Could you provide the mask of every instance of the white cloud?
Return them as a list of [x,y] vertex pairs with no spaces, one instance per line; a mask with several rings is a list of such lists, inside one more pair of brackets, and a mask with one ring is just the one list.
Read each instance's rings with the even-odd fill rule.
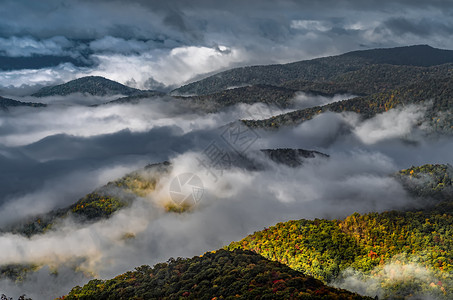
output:
[[421,106],[410,105],[402,109],[398,108],[390,110],[384,113],[379,114],[372,118],[363,122],[354,129],[356,136],[362,141],[367,144],[371,144],[376,143],[385,139],[400,138],[406,137],[413,131],[414,127],[422,118],[425,112],[425,108]]
[[441,287],[450,284],[451,278],[446,278],[433,270],[428,268],[424,264],[416,262],[424,260],[416,256],[408,258],[403,255],[398,255],[389,262],[382,266],[378,266],[369,272],[363,272],[355,270],[351,268],[344,271],[339,275],[339,279],[332,284],[336,287],[346,289],[364,295],[372,297],[387,298],[392,290],[399,286],[409,285],[421,287],[417,290],[406,291],[409,295],[404,295],[404,291],[400,291],[402,297],[408,297],[411,299],[443,299],[445,289]]
[[[135,41],[127,41],[109,37],[93,42],[101,52],[90,57],[97,63],[94,67],[76,67],[68,62],[55,67],[8,71],[0,71],[0,87],[12,87],[19,88],[24,86],[45,85],[59,84],[80,77],[92,75],[101,76],[142,89],[149,89],[148,83],[151,77],[156,82],[167,86],[174,87],[183,84],[200,75],[224,69],[243,61],[246,55],[242,50],[225,46],[205,47],[201,46],[179,47],[171,49],[148,49],[152,47],[145,42]],[[101,53],[110,49],[114,49],[117,44],[119,49],[113,53]]]
[[291,23],[290,27],[294,29],[303,30],[313,31],[313,30],[322,32],[330,30],[332,28],[326,22],[317,20],[292,20]]
[[138,88],[146,88],[146,82],[150,77],[159,82],[169,86],[175,86],[180,85],[199,75],[223,69],[243,60],[243,55],[240,50],[223,46],[222,50],[215,48],[191,46],[189,47],[179,47],[168,50],[155,50],[137,55],[123,55],[117,54],[109,55],[99,54],[92,56],[99,61],[99,66],[88,74],[103,76],[124,83],[132,80],[136,82]]

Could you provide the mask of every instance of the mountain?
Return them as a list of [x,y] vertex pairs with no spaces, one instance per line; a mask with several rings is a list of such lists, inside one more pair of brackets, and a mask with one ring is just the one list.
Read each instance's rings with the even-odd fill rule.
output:
[[453,51],[433,48],[427,45],[417,45],[413,46],[384,49],[379,49],[349,52],[341,55],[321,58],[285,64],[246,67],[231,69],[181,87],[173,91],[172,94],[177,95],[202,95],[214,93],[235,86],[253,85],[262,84],[278,86],[294,80],[313,82],[327,82],[339,75],[349,72],[356,71],[371,65],[382,64],[401,66],[406,66],[427,67],[450,63],[453,63]]
[[[353,280],[362,281],[364,286],[374,283],[365,294],[372,296],[378,294],[386,299],[406,299],[412,296],[416,299],[422,298],[451,299],[453,295],[453,254],[450,250],[453,245],[453,194],[451,177],[445,175],[452,171],[452,166],[437,166],[427,165],[400,172],[406,176],[421,176],[425,174],[436,173],[435,178],[442,178],[441,183],[449,192],[434,205],[417,210],[362,214],[355,213],[342,220],[326,220],[322,219],[290,221],[278,224],[252,234],[240,241],[232,243],[224,248],[230,250],[238,249],[251,250],[269,259],[283,263],[296,270],[312,276],[326,283],[334,283],[343,287]],[[402,274],[395,278],[394,272]],[[439,177],[443,168],[445,174]]]
[[359,114],[364,118],[369,118],[393,108],[406,106],[410,104],[421,104],[426,106],[426,111],[424,120],[431,126],[432,130],[449,133],[453,132],[453,127],[451,123],[451,117],[453,106],[453,77],[431,79],[405,86],[385,92],[377,93],[367,96],[354,98],[328,104],[295,111],[273,117],[263,120],[245,120],[244,124],[252,128],[278,128],[284,126],[294,126],[311,119],[317,115],[328,111],[340,113],[347,111],[355,112]]
[[236,250],[232,251],[218,250],[214,252],[207,253],[200,257],[196,256],[190,259],[171,259],[166,263],[161,263],[152,267],[145,265],[109,280],[92,280],[83,287],[78,286],[72,289],[68,295],[60,298],[65,300],[80,299],[205,299],[327,299],[373,299],[343,290],[326,286],[322,282],[279,263],[270,261],[250,251]]
[[31,95],[35,97],[62,96],[77,93],[90,94],[95,96],[118,95],[131,95],[140,93],[143,91],[126,86],[114,81],[98,76],[88,76],[77,79],[68,82],[60,85],[45,87]]
[[26,106],[33,107],[46,107],[47,105],[42,103],[24,102],[19,101],[2,97],[0,95],[0,110],[8,110],[8,107]]

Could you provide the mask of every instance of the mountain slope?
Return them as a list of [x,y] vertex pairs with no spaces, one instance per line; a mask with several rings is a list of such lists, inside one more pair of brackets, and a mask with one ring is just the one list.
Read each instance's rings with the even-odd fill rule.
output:
[[343,56],[348,57],[362,58],[374,64],[387,64],[400,65],[423,66],[432,66],[446,63],[453,62],[453,51],[434,48],[428,45],[417,45],[413,46],[398,47],[385,49],[374,49],[362,51],[355,51],[344,54]]
[[114,81],[98,76],[89,76],[76,79],[60,85],[45,87],[31,95],[35,97],[62,96],[77,93],[90,94],[95,96],[118,95],[118,94],[127,95],[131,95],[140,93],[140,90],[126,86]]
[[400,107],[411,104],[426,104],[427,110],[425,114],[425,120],[432,126],[434,130],[445,132],[452,132],[451,116],[453,107],[453,78],[449,77],[440,79],[432,79],[406,86],[386,92],[373,94],[369,96],[359,97],[332,103],[322,106],[317,106],[276,116],[263,120],[245,120],[244,124],[253,128],[277,128],[283,126],[289,126],[296,125],[308,120],[321,113],[329,111],[338,113],[348,111],[359,113],[363,118],[369,118],[393,108]]
[[331,96],[338,94],[350,94],[364,96],[380,92],[384,92],[411,84],[432,79],[443,78],[450,77],[453,73],[453,64],[448,63],[436,66],[427,67],[396,65],[385,64],[373,65],[367,65],[357,70],[340,74],[326,81],[307,81],[298,79],[285,82],[280,86],[295,90]]
[[68,300],[77,299],[179,299],[183,298],[192,299],[302,299],[370,299],[347,291],[325,286],[321,281],[312,278],[278,263],[267,260],[261,256],[249,251],[238,250],[232,251],[219,250],[213,253],[207,253],[200,257],[196,256],[190,259],[171,259],[166,263],[157,264],[152,268],[146,265],[139,267],[134,271],[125,273],[110,280],[93,280],[84,286],[73,288],[68,296],[60,298]]
[[8,110],[8,107],[26,106],[33,107],[46,107],[47,105],[42,103],[24,102],[19,101],[2,97],[0,95],[0,110]]
[[[403,297],[414,293],[423,294],[429,292],[449,300],[453,295],[453,255],[450,250],[453,245],[453,205],[449,203],[428,211],[372,213],[361,215],[356,213],[343,220],[303,220],[281,223],[251,235],[240,241],[231,244],[225,248],[231,250],[240,248],[251,250],[269,259],[281,262],[295,269],[310,275],[325,282],[336,282],[346,278],[345,272],[351,270],[363,277],[377,280],[387,297]],[[387,283],[388,277],[379,278],[386,266],[390,266],[397,261],[402,265],[416,264],[417,268],[428,270],[428,276],[423,281],[416,278],[405,278]],[[440,285],[431,286],[434,280],[442,282]],[[372,295],[376,293],[377,289],[368,294]]]
[[[442,182],[435,186],[429,182],[425,192],[430,186],[434,194],[441,184],[446,192],[436,205],[417,210],[402,212],[369,213],[362,215],[356,213],[342,220],[300,220],[281,223],[250,235],[240,241],[231,243],[226,249],[244,249],[251,250],[269,259],[281,262],[296,270],[306,273],[326,282],[340,282],[347,279],[347,273],[353,271],[364,279],[372,280],[379,283],[378,287],[370,288],[369,296],[381,289],[383,297],[406,297],[412,294],[424,295],[429,294],[445,299],[450,299],[453,295],[453,254],[450,249],[453,245],[453,194],[451,176],[452,166],[427,165],[400,171],[400,175],[405,177],[430,175]],[[391,281],[385,270],[396,263],[400,264],[399,270],[412,267],[427,271],[421,277],[415,275]],[[424,181],[416,183],[422,185],[428,183]]]
[[192,95],[200,95],[214,93],[228,88],[232,86],[254,85],[259,84],[280,85],[292,80],[315,81],[328,81],[338,75],[352,71],[358,70],[368,65],[377,64],[405,65],[425,67],[449,63],[453,63],[453,51],[447,50],[436,49],[426,45],[413,46],[385,49],[379,49],[350,52],[342,55],[321,58],[310,60],[278,65],[256,66],[238,68],[219,73],[196,82],[180,87],[171,93],[183,95],[187,94]]

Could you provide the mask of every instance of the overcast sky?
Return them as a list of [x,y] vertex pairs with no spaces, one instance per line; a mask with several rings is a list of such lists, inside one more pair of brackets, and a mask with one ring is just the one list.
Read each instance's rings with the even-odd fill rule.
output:
[[0,87],[10,87],[31,86],[65,81],[86,75],[100,75],[141,88],[157,88],[174,87],[195,79],[204,74],[242,65],[280,63],[342,53],[352,50],[420,44],[449,49],[453,49],[453,1],[419,1],[415,0],[383,1],[299,1],[293,0],[275,1],[259,0],[243,1],[207,1],[203,0],[187,1],[147,1],[143,0],[119,1],[49,0],[45,1],[3,0],[0,7],[0,55],[16,61],[35,55],[59,56],[58,60],[43,60],[39,69],[18,69],[1,62]]

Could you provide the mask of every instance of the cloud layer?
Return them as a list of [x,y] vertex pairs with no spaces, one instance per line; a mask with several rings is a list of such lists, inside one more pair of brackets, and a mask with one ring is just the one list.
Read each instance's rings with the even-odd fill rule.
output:
[[0,72],[0,86],[19,86],[23,84],[50,84],[90,74],[96,74],[144,88],[149,86],[149,82],[158,82],[150,87],[173,87],[195,79],[204,74],[242,65],[280,63],[342,53],[351,50],[419,44],[429,44],[434,47],[452,48],[453,24],[451,20],[453,5],[447,1],[385,1],[365,3],[358,1],[323,1],[323,5],[309,1],[249,1],[245,3],[237,1],[214,5],[207,1],[170,1],[163,3],[156,1],[48,1],[38,4],[31,1],[7,1],[2,4],[0,23],[0,56],[13,57],[26,57],[44,55],[62,56],[79,60],[92,65],[88,67],[77,67],[69,71],[59,67],[40,71],[58,73],[54,78],[41,76],[41,80],[31,81],[24,70],[13,74]]
[[[300,167],[292,168],[267,162],[267,169],[251,172],[240,168],[225,170],[211,169],[209,173],[200,163],[206,156],[205,148],[213,142],[221,145],[224,129],[219,127],[255,110],[253,106],[239,105],[221,113],[203,114],[189,110],[172,98],[146,99],[136,105],[105,105],[93,107],[79,105],[101,103],[103,98],[71,96],[44,99],[51,105],[45,109],[15,108],[1,115],[0,158],[5,174],[1,179],[2,201],[0,212],[2,225],[70,204],[95,188],[149,163],[171,159],[174,167],[171,173],[162,178],[155,192],[143,198],[137,198],[133,205],[108,220],[85,226],[75,225],[69,218],[54,231],[28,239],[17,235],[0,234],[0,242],[6,249],[0,253],[0,263],[42,263],[61,270],[56,278],[45,267],[20,286],[7,281],[0,281],[0,289],[12,295],[24,292],[31,296],[50,298],[66,293],[71,285],[51,286],[45,290],[37,288],[42,281],[84,283],[93,275],[108,278],[142,264],[154,264],[172,257],[199,255],[205,251],[217,249],[252,232],[281,221],[304,218],[340,218],[354,212],[380,211],[415,205],[414,201],[389,174],[414,164],[451,162],[452,140],[426,136],[412,126],[424,109],[410,107],[385,113],[363,122],[355,115],[326,113],[296,127],[274,132],[257,131],[259,137],[245,154],[254,155],[253,149],[289,147],[319,150],[330,155],[329,159],[321,158],[310,160]],[[204,185],[204,195],[199,205],[191,212],[184,214],[166,213],[162,205],[170,198],[169,185],[175,176],[187,172],[199,175]],[[390,120],[398,120],[401,131],[387,131]],[[303,103],[333,100],[304,97]]]

